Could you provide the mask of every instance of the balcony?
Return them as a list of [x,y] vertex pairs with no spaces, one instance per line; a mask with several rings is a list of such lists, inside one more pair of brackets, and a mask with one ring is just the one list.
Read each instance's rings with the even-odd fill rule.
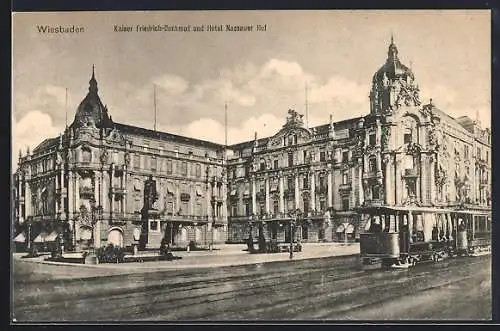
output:
[[369,171],[363,174],[363,179],[367,179],[376,178],[382,177],[382,172],[380,171],[375,171],[371,170],[373,171]]
[[350,192],[352,188],[351,184],[349,183],[345,183],[347,184],[341,184],[339,187],[339,192],[341,193]]
[[79,193],[81,197],[93,197],[94,195],[94,188],[92,187],[80,187],[79,189]]
[[118,186],[113,186],[111,190],[113,194],[118,194],[123,195],[127,193],[127,191],[124,187]]
[[384,204],[384,200],[382,199],[372,199],[370,200],[365,200],[365,204],[366,206],[379,207],[383,205]]
[[418,169],[412,168],[414,169],[405,169],[404,173],[404,177],[410,178],[414,178],[418,177]]

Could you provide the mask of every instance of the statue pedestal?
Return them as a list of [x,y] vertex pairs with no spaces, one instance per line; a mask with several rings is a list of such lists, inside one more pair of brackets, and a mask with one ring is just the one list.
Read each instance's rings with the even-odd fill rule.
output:
[[163,236],[161,229],[159,214],[158,210],[149,210],[144,212],[143,213],[143,224],[142,231],[141,235],[143,244],[143,248],[148,249],[159,249]]

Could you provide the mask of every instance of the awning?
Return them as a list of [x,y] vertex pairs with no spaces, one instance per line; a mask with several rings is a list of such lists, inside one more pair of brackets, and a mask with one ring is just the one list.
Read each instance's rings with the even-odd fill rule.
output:
[[54,231],[49,234],[47,232],[43,232],[38,235],[33,241],[35,243],[54,242],[56,239],[58,234]]
[[339,225],[336,230],[337,233],[343,233],[345,229],[344,226],[345,225]]
[[19,243],[25,243],[26,241],[26,237],[24,233],[25,232],[23,232],[19,233],[14,239],[14,242]]
[[354,226],[352,224],[348,224],[346,228],[345,229],[345,233],[350,234],[352,234],[354,231]]

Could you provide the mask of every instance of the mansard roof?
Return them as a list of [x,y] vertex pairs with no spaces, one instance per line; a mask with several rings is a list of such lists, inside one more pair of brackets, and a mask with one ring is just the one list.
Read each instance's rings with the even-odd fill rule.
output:
[[125,134],[129,134],[141,136],[154,139],[165,140],[163,141],[192,145],[200,147],[216,149],[220,149],[224,147],[223,145],[203,140],[182,136],[160,131],[156,131],[135,126],[119,123],[114,123],[115,128],[121,132]]
[[49,148],[53,147],[57,145],[59,138],[57,137],[53,137],[55,138],[48,138],[43,141],[36,147],[34,149],[32,153],[35,154]]

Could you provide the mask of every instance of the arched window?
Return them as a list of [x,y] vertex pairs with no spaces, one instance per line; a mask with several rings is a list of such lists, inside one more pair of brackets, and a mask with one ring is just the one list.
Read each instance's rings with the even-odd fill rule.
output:
[[406,127],[404,133],[404,143],[407,144],[412,142],[413,141],[412,134],[412,128]]
[[84,163],[90,163],[92,160],[92,153],[90,149],[88,148],[82,148],[81,154],[82,152],[82,157],[81,161]]

